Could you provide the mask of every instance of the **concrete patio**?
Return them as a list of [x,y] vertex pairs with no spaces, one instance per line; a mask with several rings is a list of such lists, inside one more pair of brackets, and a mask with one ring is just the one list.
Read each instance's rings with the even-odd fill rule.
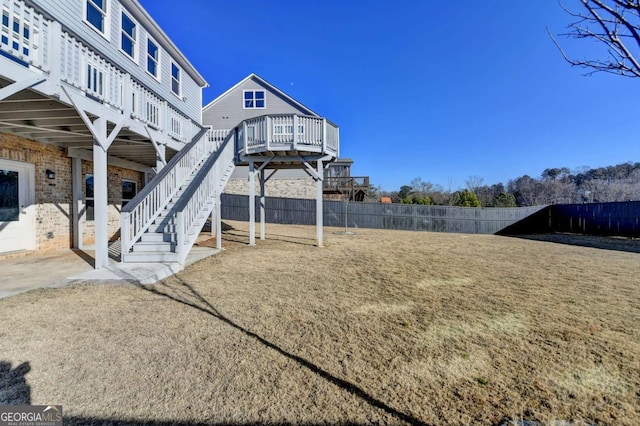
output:
[[[110,257],[108,266],[97,270],[93,268],[94,262],[94,252],[92,248],[82,250],[69,249],[40,254],[36,253],[0,260],[0,299],[40,288],[52,288],[64,286],[76,282],[109,282],[120,281],[147,285],[168,277],[182,270],[183,266],[177,263],[121,263],[113,259],[120,257],[115,255]],[[185,267],[197,261],[218,253],[217,249],[206,247],[194,246],[187,257]],[[210,235],[201,235],[200,239],[211,238]]]

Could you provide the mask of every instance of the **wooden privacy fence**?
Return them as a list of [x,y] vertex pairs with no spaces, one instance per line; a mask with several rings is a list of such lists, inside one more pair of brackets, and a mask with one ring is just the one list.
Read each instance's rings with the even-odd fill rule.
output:
[[[395,204],[359,203],[325,200],[323,204],[324,226],[345,227],[345,222],[349,228],[366,228],[480,234],[494,234],[545,208],[545,206],[510,208],[476,208]],[[301,199],[265,197],[266,221],[270,223],[315,225],[315,199]],[[249,221],[249,196],[239,195],[223,194],[221,198],[221,213],[223,219],[245,221]],[[259,198],[256,198],[256,217],[259,217]]]
[[549,207],[549,223],[550,231],[588,234],[597,235],[613,235],[635,237],[640,237],[640,201],[630,201],[626,202],[617,202],[555,205]]

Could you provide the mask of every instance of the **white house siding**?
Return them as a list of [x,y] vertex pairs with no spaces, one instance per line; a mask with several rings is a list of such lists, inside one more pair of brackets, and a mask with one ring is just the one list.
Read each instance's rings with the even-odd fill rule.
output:
[[84,12],[83,5],[85,0],[27,0],[27,3],[54,20],[60,22],[63,28],[104,57],[125,71],[175,108],[196,122],[200,123],[202,102],[201,89],[193,78],[184,69],[182,73],[182,95],[186,100],[180,99],[171,92],[171,76],[170,71],[171,57],[167,51],[162,45],[163,41],[152,37],[160,49],[160,82],[146,72],[146,48],[148,33],[141,22],[136,19],[138,31],[138,56],[135,63],[132,59],[120,50],[120,15],[123,8],[122,4],[114,0],[108,0],[109,16],[110,21],[108,39],[103,36],[92,27],[84,21]]
[[[247,119],[268,114],[291,114],[295,113],[305,115],[314,115],[311,111],[300,108],[278,94],[271,91],[254,79],[249,79],[213,104],[203,110],[203,124],[212,126],[215,129],[230,129],[236,127],[243,121]],[[266,108],[262,109],[243,109],[243,96],[244,90],[264,90]]]

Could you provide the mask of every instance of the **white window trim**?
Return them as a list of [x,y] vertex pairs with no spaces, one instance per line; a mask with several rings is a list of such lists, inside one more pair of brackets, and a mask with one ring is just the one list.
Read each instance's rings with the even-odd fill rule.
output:
[[[260,89],[252,89],[248,90],[243,90],[242,101],[243,110],[244,109],[266,109],[267,105],[266,104],[266,90]],[[264,106],[262,107],[256,107],[255,104],[256,100],[255,96],[255,92],[262,92],[264,93],[264,97],[263,102],[264,100]],[[254,106],[252,107],[246,107],[245,104],[245,93],[247,93],[248,92],[253,92],[254,94],[253,100],[254,102]]]
[[110,39],[110,17],[111,15],[110,0],[105,0],[106,4],[106,10],[104,16],[104,32],[102,32],[91,23],[87,19],[87,0],[82,0],[83,8],[82,21],[90,28],[98,34],[104,38],[109,41]]
[[[182,78],[183,72],[179,65],[174,61],[172,59],[171,63],[171,67],[170,71],[171,77],[170,91],[177,97],[181,100],[183,99],[182,96]],[[179,93],[174,92],[173,89],[173,83],[174,79],[173,74],[173,66],[175,66],[178,70],[179,79],[177,80],[178,84],[178,91]]]
[[[131,60],[138,64],[139,49],[139,27],[139,23],[127,12],[122,7],[120,15],[120,21],[118,38],[119,46],[119,50],[127,57]],[[123,34],[122,17],[123,14],[127,16],[135,25],[135,36],[133,40],[133,57],[128,54],[122,47],[122,36]]]
[[[162,53],[160,44],[156,42],[157,41],[148,35],[147,36],[145,42],[145,49],[144,66],[146,73],[155,79],[159,82],[161,81],[161,61]],[[158,49],[157,72],[158,76],[154,76],[148,69],[148,65],[147,61],[149,56],[148,45],[149,39],[156,45]]]

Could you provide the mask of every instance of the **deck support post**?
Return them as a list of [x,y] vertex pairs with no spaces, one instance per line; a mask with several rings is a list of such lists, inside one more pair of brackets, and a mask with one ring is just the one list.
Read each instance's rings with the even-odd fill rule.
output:
[[213,208],[210,215],[210,236],[214,238],[217,233],[216,232],[217,223],[216,219],[217,217],[216,213],[216,210],[218,206],[218,195],[215,195],[213,200],[214,204]]
[[73,237],[73,248],[78,249],[83,249],[83,232],[82,215],[84,210],[82,184],[82,159],[78,157],[72,157],[72,215]]
[[216,249],[221,250],[222,248],[222,237],[221,214],[221,200],[220,195],[222,194],[217,194],[216,205],[214,211],[216,212],[216,216],[215,220],[216,224]]
[[[107,150],[102,146],[107,144],[94,136],[93,153],[93,173],[94,195],[94,212],[95,234],[95,269],[99,269],[108,266],[108,190],[107,167]],[[104,135],[105,140],[107,136],[106,120],[99,118],[93,123],[95,133]]]
[[318,160],[317,163],[316,190],[316,216],[317,238],[317,246],[322,248],[323,244],[323,172],[323,164],[322,160]]
[[[108,159],[107,151],[125,124],[123,116],[119,114],[111,115],[107,109],[103,108],[104,115],[110,118],[101,116],[93,121],[88,116],[85,107],[87,99],[67,90],[61,86],[63,92],[76,110],[93,137],[93,166],[95,241],[95,261],[94,268],[99,269],[108,266],[109,251],[108,242],[108,189],[107,166]],[[107,126],[107,121],[111,121],[115,125],[109,133]]]
[[255,243],[255,167],[253,159],[250,159],[249,162],[249,245],[254,247]]
[[264,169],[261,169],[259,173],[260,187],[260,203],[259,201],[260,207],[260,239],[265,241],[265,224],[266,220],[265,207],[265,176]]

